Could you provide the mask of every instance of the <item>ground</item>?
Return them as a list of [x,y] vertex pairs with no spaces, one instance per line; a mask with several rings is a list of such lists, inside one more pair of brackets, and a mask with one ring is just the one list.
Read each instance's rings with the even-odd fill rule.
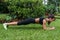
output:
[[22,25],[18,26],[16,25],[12,26],[12,25],[8,27],[8,30],[6,30],[4,29],[2,24],[0,24],[0,40],[60,40],[60,19],[56,19],[58,20],[54,20],[56,21],[54,22],[50,25],[55,26],[56,29],[54,30],[43,30],[41,25],[39,24],[34,24]]

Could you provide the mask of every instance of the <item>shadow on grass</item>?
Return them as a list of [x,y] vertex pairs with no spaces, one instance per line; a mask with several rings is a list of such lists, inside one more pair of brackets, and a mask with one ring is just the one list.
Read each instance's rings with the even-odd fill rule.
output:
[[25,29],[30,30],[31,29],[38,30],[42,30],[42,27],[8,27],[8,29]]

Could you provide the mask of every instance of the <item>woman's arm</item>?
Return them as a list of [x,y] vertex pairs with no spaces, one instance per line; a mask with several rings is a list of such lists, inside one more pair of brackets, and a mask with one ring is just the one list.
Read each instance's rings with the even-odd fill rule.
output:
[[44,30],[54,30],[55,28],[54,27],[48,28],[46,25],[47,22],[45,21],[47,20],[43,20],[43,25],[42,25]]

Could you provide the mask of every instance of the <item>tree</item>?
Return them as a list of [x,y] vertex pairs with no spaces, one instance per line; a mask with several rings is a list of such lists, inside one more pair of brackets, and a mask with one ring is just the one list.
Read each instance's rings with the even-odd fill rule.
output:
[[53,4],[55,7],[54,11],[55,9],[57,13],[58,12],[60,12],[58,10],[60,9],[58,8],[60,4],[60,0],[47,0],[49,1],[48,4],[49,5]]

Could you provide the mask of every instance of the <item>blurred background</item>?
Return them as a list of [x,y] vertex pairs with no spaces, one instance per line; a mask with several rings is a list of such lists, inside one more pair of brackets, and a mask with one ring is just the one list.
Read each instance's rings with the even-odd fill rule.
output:
[[60,0],[0,0],[0,23],[13,21],[24,20],[22,19],[31,18],[42,17],[43,16],[44,17],[50,15],[48,14],[53,14],[57,17],[55,18],[60,18]]

